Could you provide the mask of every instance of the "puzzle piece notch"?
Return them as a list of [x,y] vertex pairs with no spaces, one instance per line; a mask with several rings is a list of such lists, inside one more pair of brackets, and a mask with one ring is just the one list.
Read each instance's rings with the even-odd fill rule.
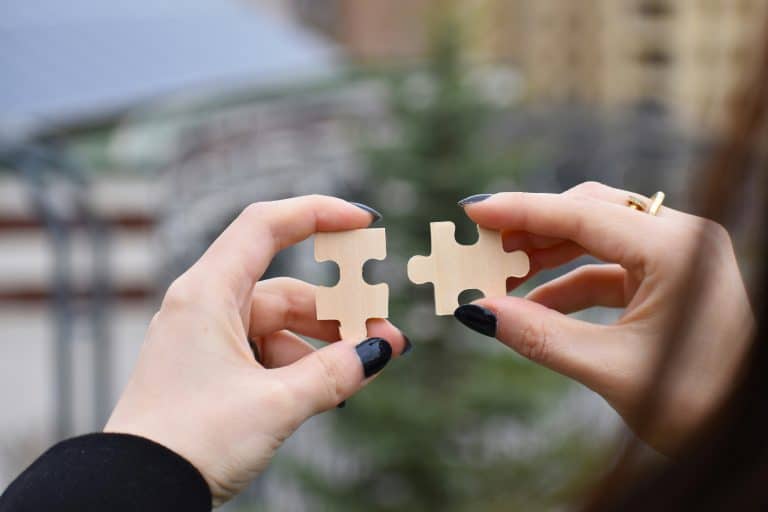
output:
[[319,233],[315,235],[315,260],[319,262],[328,261],[335,261],[339,268],[339,282],[333,287],[316,287],[316,307],[318,320],[339,320],[341,339],[361,340],[367,338],[366,319],[371,318],[388,318],[389,285],[383,283],[372,285],[363,280],[363,264],[370,259],[383,260],[386,256],[385,228],[372,228],[339,232]]
[[459,244],[455,239],[455,225],[451,222],[431,222],[430,226],[431,252],[430,256],[413,256],[408,263],[408,277],[415,284],[433,283],[436,315],[451,315],[459,305],[458,298],[461,292],[471,289],[478,289],[487,297],[506,296],[506,278],[511,277],[524,277],[530,271],[530,262],[526,253],[519,251],[509,253],[504,251],[500,232],[478,227],[479,239],[474,245]]

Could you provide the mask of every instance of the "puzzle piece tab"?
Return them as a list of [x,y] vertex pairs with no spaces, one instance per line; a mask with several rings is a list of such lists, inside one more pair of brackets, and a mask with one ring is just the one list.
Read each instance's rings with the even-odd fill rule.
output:
[[317,320],[338,320],[340,324],[340,334],[343,339],[360,340],[367,338],[366,320],[370,318],[388,318],[389,285],[383,283],[372,285],[364,281],[362,269],[365,262],[372,259],[381,260],[386,257],[385,228],[373,228],[341,232],[319,233],[315,235],[315,258],[317,262],[334,261],[339,265],[339,281],[334,287],[318,287],[316,293]]
[[461,292],[470,289],[479,289],[486,297],[506,296],[506,277],[524,277],[530,271],[530,262],[527,254],[522,251],[508,253],[504,251],[500,232],[478,227],[479,239],[475,245],[465,245],[457,243],[455,239],[455,225],[451,222],[431,222],[430,226],[431,242],[431,256],[413,256],[408,263],[408,277],[415,284],[433,283],[436,315],[451,315],[459,305],[458,298]]

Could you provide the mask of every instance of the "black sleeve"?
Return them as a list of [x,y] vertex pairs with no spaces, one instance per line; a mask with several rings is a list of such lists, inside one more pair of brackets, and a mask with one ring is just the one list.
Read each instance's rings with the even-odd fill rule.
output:
[[0,512],[43,511],[113,512],[142,511],[148,512],[177,510],[187,512],[210,511],[212,502],[209,487],[199,471],[187,460],[163,446],[144,438],[123,434],[91,434],[64,441],[54,446],[41,456],[14,481],[0,497]]

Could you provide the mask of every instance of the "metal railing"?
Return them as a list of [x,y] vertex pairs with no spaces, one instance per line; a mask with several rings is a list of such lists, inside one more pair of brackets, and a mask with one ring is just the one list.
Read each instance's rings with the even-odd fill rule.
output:
[[[55,409],[53,431],[56,439],[62,439],[75,433],[74,410],[74,372],[73,347],[74,325],[80,315],[85,315],[92,334],[93,416],[93,428],[100,429],[112,408],[110,379],[112,346],[109,333],[110,317],[110,278],[108,225],[93,211],[88,200],[88,182],[83,171],[54,146],[28,143],[0,149],[0,167],[7,167],[20,178],[26,186],[31,204],[42,225],[54,256],[53,261],[50,308],[54,327],[53,371],[55,376],[53,393]],[[82,302],[73,277],[73,236],[78,229],[86,233],[91,254],[90,281]]]

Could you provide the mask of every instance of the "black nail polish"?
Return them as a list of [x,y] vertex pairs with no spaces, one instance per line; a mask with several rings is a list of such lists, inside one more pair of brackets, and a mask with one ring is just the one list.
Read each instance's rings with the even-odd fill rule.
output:
[[457,204],[462,207],[472,204],[480,202],[485,200],[492,196],[492,194],[485,193],[483,194],[477,194],[469,196],[457,202]]
[[337,405],[338,410],[339,409],[342,409],[346,407],[346,400],[345,400],[341,402]]
[[377,373],[384,368],[391,358],[392,352],[391,345],[385,340],[381,338],[370,338],[365,340],[356,346],[356,351],[363,365],[364,376],[367,378]]
[[455,310],[454,314],[455,318],[468,327],[484,335],[492,337],[496,337],[497,319],[494,313],[487,309],[473,304],[461,306]]
[[404,339],[405,343],[405,345],[403,351],[401,352],[401,356],[405,355],[410,352],[413,348],[413,345],[409,338],[405,335],[401,333]]
[[382,214],[376,210],[364,204],[355,202],[349,201],[353,205],[365,211],[371,215],[373,219],[370,224],[371,225],[377,222],[383,218]]

